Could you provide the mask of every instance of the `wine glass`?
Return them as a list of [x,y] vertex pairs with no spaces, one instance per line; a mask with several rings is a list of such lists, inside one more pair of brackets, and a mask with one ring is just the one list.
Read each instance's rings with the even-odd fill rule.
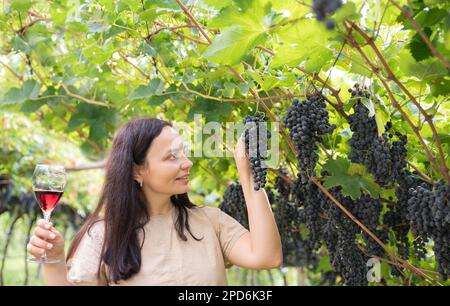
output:
[[[61,198],[66,184],[66,175],[65,168],[60,165],[52,165],[38,164],[35,168],[32,180],[33,190],[37,201],[44,215],[44,219],[48,222],[50,222],[51,213]],[[58,263],[60,260],[52,259],[48,259],[45,252],[41,258],[32,258],[28,259],[29,262],[42,263]]]

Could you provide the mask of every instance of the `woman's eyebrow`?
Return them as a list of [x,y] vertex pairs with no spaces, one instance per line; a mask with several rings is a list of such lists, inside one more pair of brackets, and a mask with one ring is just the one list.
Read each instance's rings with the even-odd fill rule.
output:
[[166,155],[170,153],[171,153],[182,150],[183,149],[188,145],[184,142],[182,142],[179,148],[172,148],[168,150],[165,154]]
[[173,149],[169,149],[165,154],[166,155],[170,153],[172,153],[180,150],[180,148],[177,149],[177,148]]

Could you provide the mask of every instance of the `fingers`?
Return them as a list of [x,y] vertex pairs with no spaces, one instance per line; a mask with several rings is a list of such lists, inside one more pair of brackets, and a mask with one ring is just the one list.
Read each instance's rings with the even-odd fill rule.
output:
[[44,240],[51,240],[55,238],[56,238],[56,234],[49,230],[43,229],[40,227],[36,227],[34,231],[35,236]]
[[49,250],[53,248],[53,244],[37,237],[35,236],[33,236],[30,240],[29,244],[30,244],[35,247],[42,249],[44,249]]
[[39,219],[37,222],[37,225],[42,228],[45,229],[49,229],[53,226],[52,222],[48,222],[43,219]]
[[53,244],[42,239],[36,236],[33,236],[27,245],[27,250],[32,256],[36,257],[40,257],[44,254],[46,250],[50,250],[53,248]]
[[35,257],[41,257],[45,252],[51,250],[52,255],[63,253],[64,249],[63,245],[64,245],[61,234],[57,231],[51,222],[48,222],[42,219],[37,221],[37,225],[33,231],[34,234],[27,245],[27,249],[28,253]]
[[32,256],[36,257],[40,257],[45,253],[45,249],[39,248],[35,246],[30,243],[28,243],[27,246],[27,250]]
[[55,228],[53,228],[51,223],[47,223],[45,220],[41,219],[37,222],[38,226],[34,228],[34,234],[39,238],[43,239],[44,240],[51,240],[56,238],[56,234],[51,230]]

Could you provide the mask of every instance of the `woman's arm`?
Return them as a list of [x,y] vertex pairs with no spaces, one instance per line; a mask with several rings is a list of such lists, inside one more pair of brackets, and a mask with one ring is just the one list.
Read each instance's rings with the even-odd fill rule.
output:
[[279,267],[282,263],[282,251],[280,235],[272,211],[266,192],[262,187],[259,191],[255,191],[248,158],[245,153],[245,145],[241,136],[234,151],[234,156],[239,176],[240,182],[242,186],[247,208],[249,222],[250,232],[243,235],[235,244],[231,250],[229,256],[229,261],[234,264],[243,267],[253,269],[266,269]]
[[67,286],[72,285],[67,279],[67,271],[65,257],[64,255],[60,258],[60,262],[55,264],[44,264],[44,280],[46,285],[53,286]]

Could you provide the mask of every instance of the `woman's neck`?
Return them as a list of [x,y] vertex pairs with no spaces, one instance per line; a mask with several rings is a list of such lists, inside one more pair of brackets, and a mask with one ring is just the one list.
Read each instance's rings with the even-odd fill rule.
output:
[[162,194],[153,192],[153,191],[146,188],[145,187],[144,192],[147,204],[147,209],[150,215],[150,216],[155,215],[160,215],[167,214],[173,207],[173,203],[171,202],[170,195]]

